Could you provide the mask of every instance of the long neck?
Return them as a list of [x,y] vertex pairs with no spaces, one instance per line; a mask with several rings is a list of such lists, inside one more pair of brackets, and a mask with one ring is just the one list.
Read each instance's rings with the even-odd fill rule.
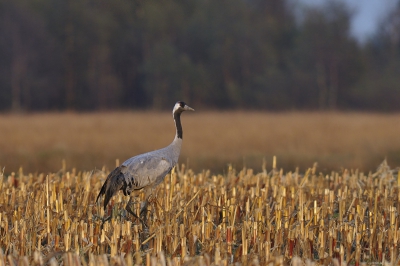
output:
[[181,113],[174,113],[174,118],[176,129],[176,138],[178,138],[182,139],[183,137],[183,132],[181,123],[180,118]]

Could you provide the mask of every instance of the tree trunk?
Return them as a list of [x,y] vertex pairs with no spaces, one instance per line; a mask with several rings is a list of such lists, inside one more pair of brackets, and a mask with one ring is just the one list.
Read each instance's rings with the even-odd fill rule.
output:
[[76,83],[75,78],[76,74],[75,74],[73,58],[74,48],[74,27],[71,20],[71,1],[69,0],[67,4],[68,9],[67,11],[67,21],[65,27],[65,37],[66,35],[65,44],[65,100],[66,108],[70,110],[76,108],[75,103],[76,105],[76,98],[75,91]]
[[[12,50],[11,73],[11,79],[12,101],[12,105],[11,107],[13,112],[18,112],[22,110],[22,105],[21,101],[22,99],[21,95],[23,80],[26,75],[27,69],[27,58],[26,49],[22,46],[24,46],[21,39],[21,32],[19,26],[14,22],[11,23],[12,34]],[[11,19],[8,15],[7,18],[11,21]]]
[[330,73],[329,77],[330,81],[329,92],[328,105],[330,110],[336,110],[337,108],[338,88],[338,65],[336,60],[334,59],[333,58],[330,68]]
[[316,69],[318,92],[319,92],[318,99],[319,110],[326,110],[328,92],[328,88],[326,82],[326,72],[323,63],[320,61],[316,63]]

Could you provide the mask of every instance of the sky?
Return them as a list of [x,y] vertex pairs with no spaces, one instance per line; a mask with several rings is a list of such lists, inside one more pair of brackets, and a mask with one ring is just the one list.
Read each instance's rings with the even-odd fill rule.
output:
[[[352,21],[351,30],[352,34],[361,42],[366,41],[370,35],[376,31],[379,24],[382,19],[398,2],[398,0],[340,0],[346,3],[349,7],[353,9],[355,13]],[[313,5],[321,5],[329,0],[297,0],[298,2]]]

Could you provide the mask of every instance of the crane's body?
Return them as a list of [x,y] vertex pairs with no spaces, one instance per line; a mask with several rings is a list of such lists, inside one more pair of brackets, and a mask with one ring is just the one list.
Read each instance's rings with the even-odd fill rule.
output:
[[130,194],[135,190],[139,190],[143,188],[154,187],[161,183],[166,175],[168,174],[177,163],[179,156],[182,140],[176,137],[173,142],[165,148],[143,154],[138,155],[127,160],[121,165],[113,170],[109,175],[100,192],[98,197],[105,193],[104,208],[105,208],[111,198],[117,191],[122,190],[125,196]]
[[[134,189],[140,189],[149,186],[155,186],[162,182],[164,178],[171,170],[177,164],[182,143],[182,139],[175,138],[173,142],[165,148],[133,157],[124,162],[121,166],[125,176],[128,187],[130,186]],[[129,194],[132,191],[128,191]]]
[[[182,144],[182,140],[183,134],[180,120],[180,116],[183,111],[188,110],[195,111],[183,102],[177,102],[174,107],[173,112],[173,116],[175,121],[176,131],[175,137],[171,144],[164,148],[135,156],[127,160],[121,165],[117,167],[109,174],[98,195],[96,202],[97,202],[101,195],[105,195],[104,204],[105,209],[112,196],[122,189],[124,195],[129,195],[135,190],[153,188],[162,182],[164,178],[171,170],[177,164]],[[133,214],[133,212],[129,209],[128,204],[126,209]]]

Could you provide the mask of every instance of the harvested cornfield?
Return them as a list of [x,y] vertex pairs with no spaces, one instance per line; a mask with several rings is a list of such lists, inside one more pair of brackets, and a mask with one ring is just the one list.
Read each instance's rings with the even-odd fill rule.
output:
[[[397,264],[399,251],[399,229],[398,212],[400,201],[400,176],[396,170],[391,170],[384,161],[373,174],[343,169],[343,172],[319,173],[316,164],[303,174],[277,169],[275,161],[269,170],[264,163],[261,172],[255,173],[250,169],[235,170],[231,166],[223,175],[212,175],[207,171],[196,173],[182,165],[174,170],[157,189],[150,200],[147,228],[123,209],[129,198],[120,193],[114,197],[104,213],[102,204],[94,204],[97,194],[108,173],[105,169],[89,172],[63,169],[50,175],[25,174],[22,169],[8,176],[0,176],[0,248],[0,265],[210,265],[272,265],[333,264],[337,265],[384,262]],[[134,196],[134,209],[139,215],[139,203],[144,194],[140,192]],[[102,218],[112,217],[102,225]]]

